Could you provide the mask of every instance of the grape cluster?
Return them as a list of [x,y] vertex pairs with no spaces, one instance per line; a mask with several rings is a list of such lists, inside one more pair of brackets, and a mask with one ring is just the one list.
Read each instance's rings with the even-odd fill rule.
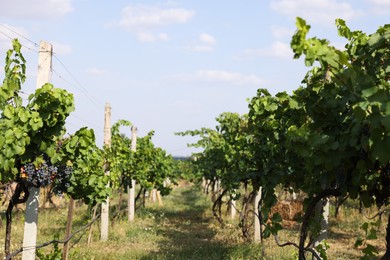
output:
[[53,191],[58,195],[62,194],[65,191],[70,187],[70,179],[72,172],[72,167],[68,166],[60,165],[51,165],[50,160],[45,158],[45,160],[37,167],[32,163],[26,163],[21,169],[21,176],[30,184],[35,187],[45,187],[53,183]]
[[73,168],[69,166],[59,166],[58,169],[57,174],[54,180],[53,192],[58,195],[60,195],[67,190],[70,186],[70,178],[72,174]]
[[27,181],[31,184],[36,187],[44,187],[49,185],[52,181],[52,176],[55,176],[57,172],[57,167],[52,165],[48,165],[47,161],[43,161],[37,168],[33,163],[28,163],[24,165],[24,169],[21,169],[23,173],[27,174]]

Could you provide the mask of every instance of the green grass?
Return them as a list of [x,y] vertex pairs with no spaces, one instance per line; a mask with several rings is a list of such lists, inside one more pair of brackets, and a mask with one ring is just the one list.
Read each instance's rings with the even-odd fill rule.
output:
[[[146,259],[216,259],[296,259],[297,251],[294,247],[278,247],[273,239],[266,240],[262,246],[257,244],[244,242],[237,224],[237,220],[231,221],[225,215],[225,225],[221,226],[212,216],[210,198],[203,194],[199,188],[186,184],[174,188],[171,194],[163,198],[163,206],[159,206],[148,201],[146,207],[138,210],[134,222],[128,223],[124,214],[110,226],[109,239],[103,242],[99,240],[99,223],[94,223],[93,230],[92,244],[88,246],[87,241],[88,232],[83,233],[71,240],[70,258],[79,260],[88,259]],[[355,207],[343,207],[338,220],[331,217],[331,222],[329,242],[331,247],[328,251],[328,259],[358,259],[361,254],[360,249],[355,249],[353,245],[357,236],[363,234],[359,229],[362,222],[366,221]],[[67,212],[65,199],[62,208],[54,209],[40,209],[39,218],[39,225],[38,244],[52,240],[55,236],[64,237]],[[24,211],[20,210],[14,212],[14,220],[12,234],[12,250],[17,250],[22,244]],[[76,230],[88,223],[90,219],[90,210],[85,206],[77,206],[75,210],[74,225],[73,230]],[[280,232],[280,238],[282,242],[291,241],[297,242],[298,234],[298,225],[290,225],[290,228]],[[384,250],[384,231],[379,233],[379,239],[372,244],[378,245],[382,255]],[[0,237],[0,243],[3,248],[5,233],[4,226],[1,230],[4,235]],[[45,254],[49,254],[53,247],[52,245],[41,250]],[[117,198],[110,201],[113,210],[116,206]],[[2,209],[3,224],[5,224],[4,209]],[[2,250],[0,250],[0,257],[3,257]],[[264,249],[265,257],[261,256]]]

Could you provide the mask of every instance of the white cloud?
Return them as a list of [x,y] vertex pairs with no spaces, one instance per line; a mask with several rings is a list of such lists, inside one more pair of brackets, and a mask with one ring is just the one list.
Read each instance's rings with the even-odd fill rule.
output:
[[[22,27],[19,27],[6,24],[0,24],[0,50],[7,50],[12,48],[12,39],[17,38],[22,45],[22,52],[38,51],[39,49],[38,43],[35,44],[32,40],[29,39],[30,35],[26,29]],[[49,41],[53,45],[53,49],[55,54],[64,55],[71,54],[72,50],[71,46],[53,41]]]
[[[0,24],[0,50],[4,50],[12,48],[12,39],[17,38],[22,45],[23,45],[22,50],[23,52],[34,51],[38,51],[39,49],[38,43],[35,44],[32,40],[29,39],[30,35],[26,29],[22,27],[18,27],[6,24]],[[55,54],[64,55],[71,54],[72,50],[71,46],[66,44],[60,43],[53,41],[49,41],[53,46],[53,50]]]
[[[0,27],[0,50],[3,52],[11,48],[12,48],[12,39],[16,38],[24,45],[32,48],[36,48],[33,45],[22,37],[19,35],[23,35],[26,38],[30,37],[30,36],[26,29],[22,27],[18,27],[6,24],[2,24],[4,25]],[[27,51],[24,49],[25,50],[22,49],[23,52]]]
[[204,45],[196,45],[191,48],[193,51],[200,52],[212,52],[214,50],[214,46]]
[[86,73],[93,76],[99,76],[107,74],[108,72],[105,70],[94,67],[86,69]]
[[179,8],[170,8],[164,9],[156,6],[136,5],[129,5],[122,10],[122,17],[118,24],[120,26],[129,29],[147,28],[151,27],[162,26],[178,23],[183,23],[187,22],[194,16],[195,12],[190,10]]
[[159,33],[157,36],[158,40],[166,41],[169,40],[169,36],[165,33]]
[[388,0],[367,0],[371,5],[371,11],[375,14],[383,15],[384,14],[389,14],[390,12],[390,1]]
[[72,0],[33,0],[35,1],[27,0],[0,0],[0,16],[21,19],[39,19],[37,20],[45,19],[49,19],[61,17],[73,11],[73,8],[71,4]]
[[154,34],[146,32],[139,32],[138,34],[137,32],[137,37],[139,41],[144,42],[152,42],[156,41],[156,38]]
[[198,70],[195,74],[189,75],[178,75],[170,77],[172,79],[181,81],[192,82],[190,81],[197,82],[203,82],[215,84],[219,84],[239,86],[258,86],[264,83],[264,80],[257,76],[252,74],[248,75],[239,73],[220,70]]
[[370,2],[374,4],[383,5],[385,5],[390,6],[390,1],[388,0],[367,0]]
[[167,34],[163,33],[155,34],[147,32],[140,32],[136,34],[137,38],[140,42],[150,42],[163,41],[167,41],[169,38]]
[[203,44],[214,45],[216,42],[215,38],[211,35],[204,33],[202,33],[199,38],[200,42],[205,43]]
[[199,114],[203,112],[203,108],[197,103],[190,102],[187,100],[177,100],[171,104],[172,107],[178,111],[186,111],[186,113],[197,114]]
[[335,18],[341,18],[345,20],[350,20],[363,14],[363,11],[359,10],[355,10],[349,3],[343,1],[329,0],[272,0],[270,5],[272,10],[273,10],[289,17],[294,17],[299,16],[309,21],[309,24],[318,23],[325,25],[334,24]]
[[165,41],[169,39],[169,36],[165,33],[157,33],[155,32],[158,28],[175,24],[186,23],[195,15],[195,11],[189,10],[182,8],[166,8],[155,6],[142,5],[138,4],[139,5],[127,5],[122,11],[121,17],[119,21],[113,23],[114,25],[124,29],[135,34],[140,42],[151,42],[159,40]]
[[62,55],[68,55],[68,54],[72,53],[72,49],[70,45],[60,43],[56,42],[51,42],[53,46],[53,51],[55,54]]
[[274,41],[271,46],[267,48],[249,49],[245,50],[243,56],[251,58],[252,57],[267,57],[286,58],[290,58],[290,60],[293,56],[293,53],[290,47],[290,45],[284,42],[278,41]]
[[273,37],[277,39],[281,39],[286,38],[286,37],[291,38],[294,33],[294,30],[284,27],[276,26],[272,26],[272,29],[271,27]]
[[209,52],[213,51],[216,43],[216,41],[215,37],[209,34],[203,33],[199,35],[198,43],[196,44],[192,47],[190,49],[197,52]]

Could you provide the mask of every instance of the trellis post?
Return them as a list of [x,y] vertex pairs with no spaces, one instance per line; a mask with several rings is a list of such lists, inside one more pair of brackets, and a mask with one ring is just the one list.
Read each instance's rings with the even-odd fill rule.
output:
[[[131,181],[131,187],[132,188],[128,187],[128,221],[130,222],[134,220],[135,216],[135,188],[136,182],[133,178]],[[133,126],[131,129],[131,150],[132,152],[136,152],[137,132],[137,128]]]
[[[101,210],[101,234],[100,239],[103,241],[107,240],[108,238],[109,214],[109,197],[107,197],[106,201],[102,203]],[[111,143],[111,108],[109,103],[106,103],[105,107],[104,128],[104,144],[106,147],[110,147]],[[105,168],[105,174],[108,175],[110,174],[109,170],[106,165]]]
[[[24,230],[23,245],[22,260],[34,260],[36,253],[37,228],[38,218],[39,196],[40,189],[37,187],[29,187],[29,196],[26,203],[25,221]],[[40,88],[51,80],[52,60],[53,47],[51,44],[41,40],[40,44],[38,62],[38,71],[37,78],[36,89]]]

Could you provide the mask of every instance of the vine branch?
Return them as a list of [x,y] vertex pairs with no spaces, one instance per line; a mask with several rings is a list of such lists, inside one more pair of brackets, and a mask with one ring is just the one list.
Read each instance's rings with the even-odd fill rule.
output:
[[[74,236],[84,230],[90,226],[99,219],[101,215],[99,213],[93,220],[70,235],[70,236],[63,240],[57,240],[57,239],[49,241],[39,245],[35,246],[36,249],[42,248],[52,244],[58,243],[56,244],[62,244],[66,243],[71,240]],[[5,257],[5,260],[9,260],[13,257],[22,252],[25,250],[35,248],[33,247],[22,247],[17,250],[9,254]]]

